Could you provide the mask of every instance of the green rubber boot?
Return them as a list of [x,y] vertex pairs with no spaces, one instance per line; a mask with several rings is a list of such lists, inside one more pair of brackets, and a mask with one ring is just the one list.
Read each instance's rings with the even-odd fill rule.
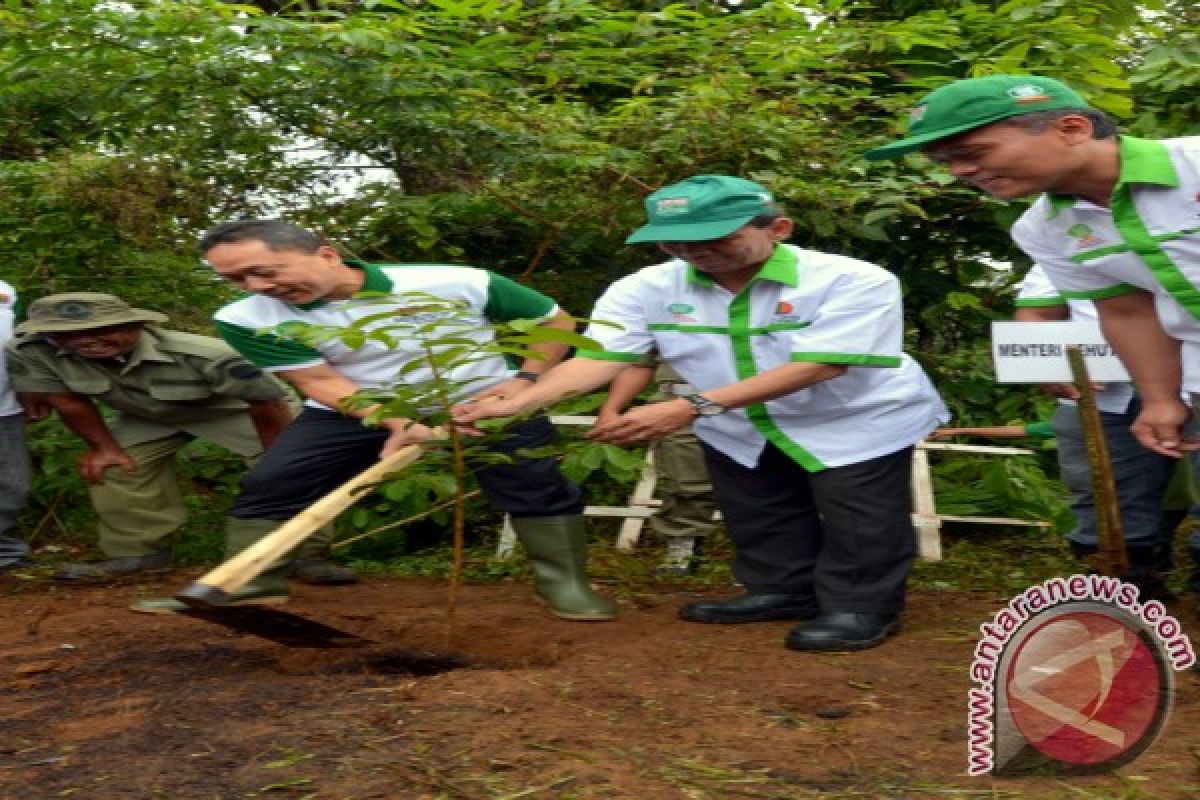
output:
[[587,547],[585,518],[581,515],[513,518],[512,523],[519,540],[525,549],[535,575],[534,587],[537,594],[549,607],[556,616],[571,620],[610,620],[616,617],[616,608],[613,603],[592,590],[587,581],[586,568]]
[[[289,590],[286,576],[290,559],[285,558],[234,592],[229,601],[228,605],[280,605],[286,603],[289,597]],[[226,560],[245,549],[280,526],[281,521],[227,517],[225,556]],[[174,598],[152,598],[134,603],[130,608],[136,612],[157,614],[174,613],[188,607]]]
[[324,525],[293,550],[287,574],[291,579],[314,585],[344,585],[358,583],[358,577],[355,572],[331,560],[333,536],[332,525]]
[[[226,517],[226,560],[241,552],[279,527],[283,521]],[[287,572],[291,558],[291,553],[249,582],[237,593],[251,593],[259,597],[271,596],[287,598],[289,594]]]

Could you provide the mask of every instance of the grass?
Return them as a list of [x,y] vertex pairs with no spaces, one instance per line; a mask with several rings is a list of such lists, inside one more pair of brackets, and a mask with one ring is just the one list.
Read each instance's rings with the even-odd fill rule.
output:
[[[1052,577],[1077,573],[1081,569],[1068,550],[1061,535],[1039,530],[963,525],[943,529],[943,558],[940,562],[916,561],[910,581],[910,588],[943,591],[979,591],[1012,594]],[[612,520],[593,520],[588,572],[594,581],[632,596],[664,586],[701,591],[727,589],[737,585],[730,569],[733,546],[723,533],[709,539],[692,575],[684,576],[663,576],[654,571],[662,556],[662,542],[646,534],[632,552],[615,550],[616,527]],[[450,545],[436,539],[410,552],[381,559],[364,558],[350,559],[352,565],[363,572],[435,579],[445,578],[449,573]],[[474,535],[466,553],[465,580],[482,583],[528,579],[527,563],[519,551],[507,561],[495,558],[497,533],[489,530]],[[1171,579],[1172,588],[1182,593],[1191,564],[1185,535],[1179,535],[1176,544],[1176,569]]]

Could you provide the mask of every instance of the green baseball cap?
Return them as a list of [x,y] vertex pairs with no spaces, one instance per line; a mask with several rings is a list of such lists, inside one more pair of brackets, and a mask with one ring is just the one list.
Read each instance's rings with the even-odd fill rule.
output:
[[705,241],[723,237],[741,228],[755,217],[777,211],[771,193],[760,184],[736,177],[717,175],[697,175],[659,190],[646,197],[645,205],[649,222],[628,237],[626,243],[677,241]]
[[73,292],[45,296],[33,302],[29,308],[27,321],[16,327],[15,332],[21,334],[51,333],[92,329],[134,322],[158,323],[169,319],[161,313],[132,307],[122,299],[110,294],[87,292]]
[[920,100],[910,114],[908,137],[868,151],[864,156],[869,160],[893,159],[920,148],[927,144],[1019,115],[1053,109],[1087,109],[1089,104],[1078,94],[1058,80],[1032,75],[990,75],[983,77],[956,81],[932,91]]

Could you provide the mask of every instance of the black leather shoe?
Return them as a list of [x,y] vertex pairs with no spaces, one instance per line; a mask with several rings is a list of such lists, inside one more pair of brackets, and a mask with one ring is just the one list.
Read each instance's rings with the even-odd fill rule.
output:
[[900,630],[900,621],[897,615],[829,611],[821,613],[811,621],[792,630],[785,641],[787,648],[803,651],[851,651],[867,649],[877,646]]
[[775,620],[807,620],[815,618],[820,612],[814,596],[801,594],[747,594],[730,600],[693,602],[682,607],[679,612],[680,618],[693,622],[731,624]]

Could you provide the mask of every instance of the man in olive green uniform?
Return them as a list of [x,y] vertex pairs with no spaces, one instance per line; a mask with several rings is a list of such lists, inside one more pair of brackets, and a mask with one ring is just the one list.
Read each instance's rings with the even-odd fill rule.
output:
[[[666,552],[657,569],[662,574],[685,575],[693,571],[699,544],[718,528],[714,519],[717,507],[701,446],[691,426],[686,426],[650,444],[658,480],[658,494],[662,502],[661,509],[648,521],[651,531],[665,540]],[[605,402],[598,412],[597,424],[602,424],[626,410],[652,379],[658,388],[647,403],[664,402],[696,393],[695,389],[654,353],[649,354],[635,369],[628,370],[612,382]]]
[[[68,580],[107,578],[170,565],[169,537],[187,518],[174,469],[175,452],[198,437],[251,459],[258,456],[292,420],[286,389],[217,339],[156,327],[168,318],[154,311],[134,308],[113,295],[82,292],[52,295],[36,300],[6,351],[13,387],[18,393],[43,399],[88,446],[78,463],[98,517],[99,547],[109,559],[97,563],[65,565],[55,577]],[[322,584],[353,582],[354,574],[325,560],[328,537],[296,555],[293,576]],[[116,412],[111,421],[102,417],[96,402]]]

